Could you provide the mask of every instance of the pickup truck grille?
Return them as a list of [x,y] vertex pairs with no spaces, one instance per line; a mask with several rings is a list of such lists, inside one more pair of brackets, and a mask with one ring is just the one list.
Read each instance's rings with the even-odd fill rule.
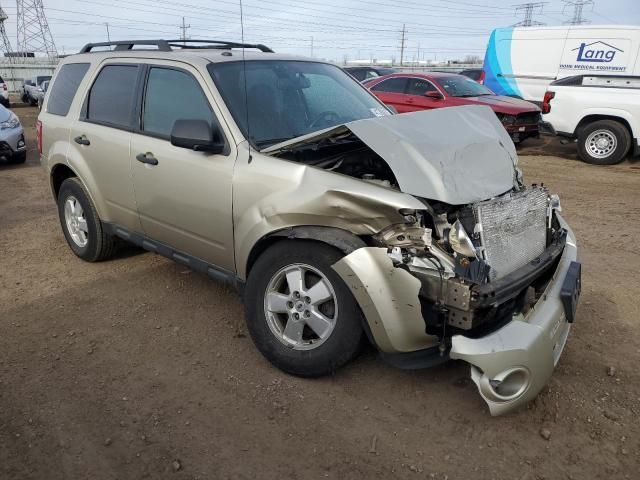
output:
[[547,206],[548,202],[547,192],[540,187],[534,187],[518,192],[510,193],[489,201],[477,203],[473,206],[474,216],[479,228],[482,250],[484,259],[491,268],[489,274],[490,280],[498,279],[520,268],[544,252],[546,245]]
[[541,120],[541,116],[539,112],[528,112],[517,115],[515,123],[517,125],[524,125],[537,124]]

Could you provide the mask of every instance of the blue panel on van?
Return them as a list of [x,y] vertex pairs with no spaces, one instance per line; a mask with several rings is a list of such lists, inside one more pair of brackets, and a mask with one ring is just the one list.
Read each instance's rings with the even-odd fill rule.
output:
[[497,29],[492,32],[486,52],[483,69],[485,73],[485,77],[484,84],[498,95],[515,96],[522,97],[521,93],[514,78],[510,77],[513,73],[511,62],[511,45],[513,28],[507,28],[503,29]]

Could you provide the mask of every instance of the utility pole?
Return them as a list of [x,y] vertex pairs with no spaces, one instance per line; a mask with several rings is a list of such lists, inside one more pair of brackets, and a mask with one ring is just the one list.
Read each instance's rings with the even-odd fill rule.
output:
[[45,53],[50,59],[54,59],[58,54],[54,41],[49,28],[42,0],[16,0],[17,22],[16,37],[17,35],[17,46],[16,50],[24,55],[28,52],[38,52]]
[[401,33],[401,38],[400,59],[400,65],[402,68],[403,64],[405,47],[406,37],[406,24],[403,24],[403,27]]
[[590,23],[590,21],[583,18],[583,7],[589,5],[593,6],[594,3],[593,0],[563,0],[565,5],[563,9],[563,13],[566,8],[570,6],[574,6],[573,16],[572,20],[566,21],[563,23],[571,25],[578,25],[583,24]]
[[533,20],[534,13],[541,14],[543,10],[544,5],[549,2],[530,2],[526,3],[514,5],[516,15],[524,10],[524,20],[515,24],[514,26],[519,26],[528,27],[536,25],[544,25],[544,23],[538,22]]
[[182,24],[179,28],[181,29],[181,39],[183,42],[187,40],[187,36],[186,33],[187,29],[191,28],[191,25],[189,24],[185,24],[185,18],[183,15],[182,20]]
[[110,43],[110,36],[109,27],[109,23],[107,22],[105,22],[106,31],[107,35],[107,39]]
[[[6,67],[9,72],[9,76],[5,76],[5,80],[10,88],[11,92],[17,90],[17,80],[13,66],[15,59],[13,50],[5,28],[5,21],[8,20],[8,16],[0,6],[0,40],[2,43],[0,47],[6,56],[7,65]],[[8,83],[9,79],[12,83]]]

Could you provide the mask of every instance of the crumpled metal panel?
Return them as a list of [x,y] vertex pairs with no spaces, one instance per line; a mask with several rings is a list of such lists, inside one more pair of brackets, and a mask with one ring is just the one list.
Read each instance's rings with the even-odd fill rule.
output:
[[517,163],[517,154],[511,139],[491,108],[484,106],[460,106],[359,120],[295,138],[262,150],[261,153],[273,154],[293,146],[311,143],[321,139],[343,135],[349,130],[387,162],[394,174],[402,192],[455,205],[462,205],[480,201],[503,194],[515,186],[515,167]]
[[538,186],[519,192],[508,194],[489,201],[478,203],[473,206],[476,222],[480,225],[482,245],[484,249],[484,258],[491,267],[490,276],[492,280],[502,277],[520,268],[544,252],[546,245],[547,202],[547,192]]

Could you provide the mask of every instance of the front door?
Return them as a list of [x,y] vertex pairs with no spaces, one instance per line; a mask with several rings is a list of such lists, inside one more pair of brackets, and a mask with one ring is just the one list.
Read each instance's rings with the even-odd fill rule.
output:
[[408,97],[405,93],[407,88],[408,79],[404,77],[390,77],[390,78],[383,80],[372,87],[371,90],[384,104],[394,107],[398,113],[403,113],[413,111],[410,104],[407,103]]
[[433,83],[426,79],[420,78],[410,78],[407,90],[407,96],[411,105],[412,111],[417,111],[444,107],[444,98],[438,98],[426,96],[427,93],[440,93]]
[[[234,271],[232,208],[232,177],[236,150],[230,136],[221,125],[209,90],[200,73],[188,66],[178,69],[170,66],[154,65],[148,67],[142,107],[140,129],[132,134],[131,147],[131,159],[135,193],[141,222],[145,235],[152,239],[166,244],[177,250],[229,271]],[[179,119],[204,119],[221,127],[227,146],[223,154],[211,154],[173,146],[169,139],[174,122]],[[145,163],[143,159],[156,159],[151,163]]]

